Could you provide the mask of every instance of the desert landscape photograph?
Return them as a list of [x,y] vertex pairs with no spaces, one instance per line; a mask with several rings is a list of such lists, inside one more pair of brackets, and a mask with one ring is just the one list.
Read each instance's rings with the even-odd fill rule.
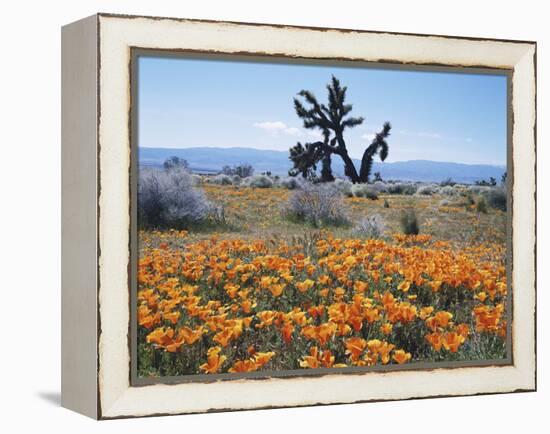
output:
[[509,252],[508,81],[503,73],[385,68],[349,63],[286,62],[269,59],[225,59],[217,57],[144,55],[138,58],[135,156],[137,163],[136,248],[135,340],[138,378],[160,378],[210,374],[279,373],[343,372],[360,369],[398,369],[414,366],[440,367],[505,362],[510,356],[508,261]]

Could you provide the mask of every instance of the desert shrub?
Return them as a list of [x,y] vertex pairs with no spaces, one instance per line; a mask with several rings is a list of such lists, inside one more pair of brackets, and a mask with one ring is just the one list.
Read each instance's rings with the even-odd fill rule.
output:
[[353,184],[348,180],[342,179],[336,179],[334,182],[334,186],[343,194],[346,196],[350,197],[353,195],[352,192],[352,188]]
[[478,212],[486,214],[488,212],[487,207],[487,203],[484,197],[480,197],[478,200],[476,205],[476,209]]
[[184,168],[173,168],[167,171],[159,171],[155,170],[141,171],[138,186],[138,207],[139,223],[144,227],[169,228],[185,228],[193,224],[204,221],[211,215],[212,205],[201,191],[194,188],[192,176]]
[[231,178],[231,181],[234,186],[237,186],[241,184],[242,180],[242,178],[241,177],[237,175],[233,175]]
[[417,215],[414,209],[408,209],[403,211],[400,217],[400,222],[403,233],[407,235],[417,235],[420,231],[420,227]]
[[373,189],[372,189],[370,185],[366,184],[353,184],[351,190],[353,196],[358,197],[362,197],[367,198],[373,200],[377,200],[378,196],[377,192]]
[[243,185],[246,185],[255,188],[269,188],[273,187],[273,181],[269,176],[265,175],[261,174],[263,175],[256,175],[249,177],[245,178],[243,181]]
[[218,225],[228,225],[225,213],[225,206],[222,204],[216,204],[211,206],[211,208],[210,215],[213,221]]
[[453,203],[448,199],[443,199],[439,202],[439,206],[449,206]]
[[454,187],[452,186],[456,185],[456,181],[455,183],[450,177],[446,179],[442,181],[441,181],[439,185],[443,187],[448,186]]
[[352,235],[359,238],[372,239],[376,239],[381,238],[385,230],[385,226],[383,220],[381,216],[377,214],[363,218],[359,221],[352,231]]
[[308,183],[303,185],[301,189],[294,192],[289,199],[284,212],[287,217],[298,221],[310,223],[315,227],[320,227],[328,225],[344,225],[349,223],[347,215],[347,210],[341,192],[331,184],[310,184]]
[[387,199],[384,199],[384,205],[383,203],[384,208],[390,208],[390,205]]
[[506,211],[507,207],[507,197],[506,192],[504,188],[498,187],[494,187],[496,188],[491,188],[483,194],[483,195],[486,200],[488,205],[493,208],[498,209],[502,211]]
[[192,184],[196,186],[201,184],[202,182],[202,177],[200,175],[194,174],[190,176],[192,176]]
[[383,193],[388,193],[388,187],[385,182],[381,181],[375,181],[371,186],[373,190],[380,194]]
[[254,172],[254,168],[249,164],[244,163],[239,165],[231,166],[227,165],[222,168],[222,173],[229,176],[237,176],[240,178],[244,178],[252,176]]
[[477,185],[469,185],[467,191],[473,194],[480,194],[485,193],[488,191],[490,191],[491,187],[487,186]]
[[283,177],[278,180],[278,185],[289,190],[294,190],[300,188],[300,182],[296,177],[292,177],[288,176],[290,177]]
[[423,185],[418,188],[415,194],[418,195],[422,195],[431,196],[439,192],[437,191],[439,190],[437,186],[433,184],[425,184],[427,185]]
[[411,195],[415,194],[417,190],[417,186],[415,184],[409,183],[395,183],[388,186],[388,193],[392,194],[405,195]]
[[460,192],[461,191],[457,188],[453,186],[447,185],[448,186],[441,187],[439,191],[440,194],[448,196],[455,196],[459,194]]
[[212,182],[215,184],[220,185],[232,185],[232,178],[229,176],[225,174],[219,174],[212,178]]
[[366,193],[365,197],[372,200],[378,200],[379,198],[378,193],[375,191],[370,189],[366,191]]

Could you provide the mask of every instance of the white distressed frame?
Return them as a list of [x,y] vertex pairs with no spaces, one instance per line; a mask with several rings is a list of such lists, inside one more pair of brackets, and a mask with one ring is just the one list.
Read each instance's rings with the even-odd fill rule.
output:
[[[535,325],[535,253],[536,231],[535,197],[536,45],[531,42],[522,42],[304,28],[293,27],[104,15],[99,14],[97,20],[99,73],[98,190],[98,304],[99,312],[97,410],[92,416],[103,418],[201,412],[225,409],[244,409],[461,395],[535,390],[536,386]],[[513,333],[513,365],[410,371],[339,374],[289,379],[273,378],[260,381],[243,379],[207,383],[161,384],[130,387],[128,334],[130,313],[128,287],[130,200],[128,175],[130,167],[129,119],[130,85],[130,47],[157,49],[261,54],[323,59],[341,58],[373,61],[513,69],[512,85],[514,178],[521,181],[513,184]]]

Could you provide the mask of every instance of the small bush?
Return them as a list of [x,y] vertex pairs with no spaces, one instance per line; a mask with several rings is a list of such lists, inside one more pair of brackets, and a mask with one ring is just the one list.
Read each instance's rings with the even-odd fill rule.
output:
[[460,190],[456,188],[453,186],[448,185],[441,188],[440,187],[439,193],[443,195],[450,196],[455,196],[459,194]]
[[370,189],[368,190],[367,191],[365,197],[371,200],[378,200],[379,198],[379,197],[376,191]]
[[417,190],[417,186],[415,184],[409,183],[393,183],[395,184],[391,184],[388,188],[388,192],[391,194],[404,195],[411,195],[415,194]]
[[353,236],[360,238],[371,239],[377,239],[381,237],[384,233],[385,227],[382,217],[378,215],[373,215],[362,219],[359,222],[353,229],[352,232]]
[[419,234],[420,230],[420,225],[416,213],[413,209],[409,209],[403,211],[400,218],[400,222],[403,233],[407,235],[415,235]]
[[439,190],[437,186],[432,184],[426,184],[428,185],[423,185],[418,188],[415,194],[418,195],[422,195],[431,196],[439,192],[437,191]]
[[351,190],[353,196],[358,197],[362,197],[367,198],[373,200],[378,200],[378,193],[367,184],[353,184]]
[[502,211],[507,211],[507,197],[506,192],[503,188],[499,187],[495,187],[490,189],[483,194],[486,200],[488,205],[493,208],[498,209]]
[[232,179],[229,175],[223,174],[219,174],[212,178],[212,183],[219,185],[232,185]]
[[470,185],[469,187],[468,185],[468,191],[473,194],[480,194],[485,193],[491,190],[491,188],[487,186],[474,185]]
[[390,205],[387,199],[384,199],[384,205],[383,203],[384,208],[390,208]]
[[279,178],[278,185],[289,190],[294,190],[300,188],[300,183],[298,179],[294,177],[287,177]]
[[243,184],[256,188],[269,188],[273,187],[273,182],[271,178],[269,176],[265,175],[255,175],[250,177],[249,177],[244,180]]
[[212,205],[201,191],[194,188],[192,176],[184,168],[173,168],[167,171],[147,170],[141,171],[138,186],[138,212],[140,225],[144,227],[169,228],[180,229],[205,220],[212,214]]
[[488,210],[487,209],[487,203],[484,197],[480,197],[477,202],[476,206],[476,210],[481,213],[487,214]]
[[289,199],[285,211],[286,216],[290,218],[298,221],[310,223],[315,227],[320,227],[328,225],[344,225],[349,223],[346,206],[344,204],[342,195],[339,190],[330,184],[310,184],[308,183],[303,185],[302,189],[295,191]]
[[353,184],[348,180],[342,179],[336,179],[334,182],[334,186],[344,195],[349,197],[353,196],[352,192],[352,188]]
[[388,193],[388,186],[382,181],[375,181],[371,186],[373,190],[380,194],[383,193]]

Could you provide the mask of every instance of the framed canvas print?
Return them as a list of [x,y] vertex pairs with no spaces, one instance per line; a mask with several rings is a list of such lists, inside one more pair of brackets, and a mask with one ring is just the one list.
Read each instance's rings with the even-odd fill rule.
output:
[[536,176],[536,44],[529,42],[99,14],[65,26],[62,32],[62,195],[62,405],[96,419],[529,391],[536,389],[535,312]]

